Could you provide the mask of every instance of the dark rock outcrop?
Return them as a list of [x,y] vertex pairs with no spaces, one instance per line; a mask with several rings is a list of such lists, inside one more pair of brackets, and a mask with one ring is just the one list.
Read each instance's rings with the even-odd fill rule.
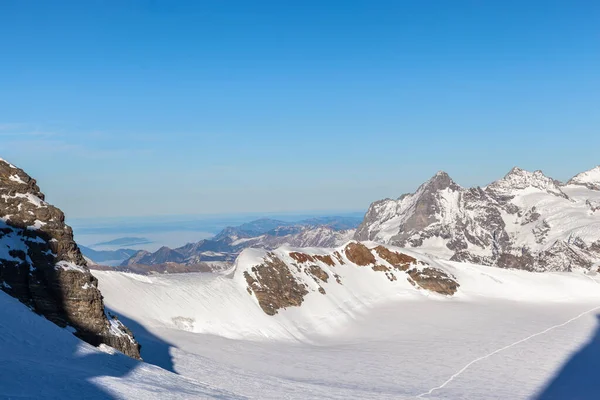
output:
[[244,276],[248,285],[248,291],[254,294],[264,312],[269,315],[275,315],[279,309],[294,306],[300,306],[304,300],[304,297],[308,292],[306,285],[296,279],[291,273],[287,265],[273,253],[269,253],[262,264],[252,267],[252,276],[246,271]]
[[362,266],[366,266],[371,264],[375,264],[376,260],[374,256],[370,250],[362,243],[352,242],[347,245],[344,250],[346,256],[349,261],[357,265]]
[[102,296],[97,286],[97,280],[90,272],[80,251],[73,239],[72,229],[65,224],[64,214],[57,208],[45,202],[36,181],[21,170],[0,159],[0,289],[21,301],[35,311],[61,327],[67,327],[77,336],[93,345],[107,344],[134,358],[140,358],[139,347],[132,334],[123,324],[105,312]]
[[235,272],[243,274],[248,293],[255,296],[260,306],[267,315],[276,315],[280,309],[302,306],[306,296],[315,291],[326,296],[328,285],[344,285],[344,270],[347,274],[349,268],[356,269],[359,274],[383,274],[391,282],[398,282],[403,278],[417,288],[448,296],[454,295],[460,286],[454,277],[441,269],[416,258],[380,245],[371,249],[361,242],[350,242],[342,250],[331,250],[331,254],[312,254],[300,251],[288,251],[280,249],[264,253],[259,263],[246,266],[244,270]]
[[408,271],[409,276],[415,284],[424,289],[441,294],[449,296],[453,295],[458,289],[460,285],[456,282],[456,278],[437,268],[428,267],[423,269],[417,269],[415,268]]
[[403,253],[394,252],[385,247],[380,245],[373,249],[380,257],[389,263],[396,268],[402,271],[408,270],[411,265],[417,263],[416,259]]

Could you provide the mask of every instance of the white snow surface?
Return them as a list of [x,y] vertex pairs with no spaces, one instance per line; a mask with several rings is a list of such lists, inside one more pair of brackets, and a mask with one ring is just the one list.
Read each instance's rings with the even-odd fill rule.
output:
[[56,263],[55,268],[56,269],[61,269],[67,271],[75,271],[79,272],[84,273],[86,272],[85,268],[72,262],[66,261],[60,261]]
[[14,175],[9,176],[9,180],[22,184],[26,184],[25,183],[17,174],[12,174]]
[[[237,260],[235,270],[229,276],[199,273],[147,276],[95,270],[108,308],[130,327],[142,345],[142,356],[146,361],[245,398],[265,399],[378,399],[427,398],[510,399],[545,398],[567,360],[586,347],[586,342],[598,328],[595,315],[600,314],[600,276],[592,273],[534,273],[439,260],[410,250],[391,248],[412,255],[455,276],[461,286],[455,296],[447,297],[416,289],[402,279],[391,283],[383,273],[349,264],[333,267],[343,282],[341,286],[332,279],[321,284],[327,293],[323,295],[311,288],[302,306],[281,310],[274,316],[267,316],[247,290],[243,274],[261,261],[266,252],[254,249],[245,250]],[[299,249],[307,254],[330,254],[334,249]],[[274,253],[288,263],[290,248],[280,248]]]

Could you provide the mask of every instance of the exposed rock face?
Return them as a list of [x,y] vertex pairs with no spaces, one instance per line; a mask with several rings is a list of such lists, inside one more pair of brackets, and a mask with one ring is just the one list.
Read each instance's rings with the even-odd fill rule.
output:
[[371,264],[375,264],[376,260],[374,256],[370,250],[366,246],[361,243],[350,243],[345,247],[344,251],[346,256],[349,261],[357,265],[362,266],[366,266]]
[[408,271],[409,276],[415,284],[426,290],[450,296],[454,294],[458,289],[459,285],[456,281],[455,278],[438,269],[429,267],[421,270],[415,268]]
[[541,171],[529,172],[515,167],[503,178],[484,188],[463,188],[453,182],[446,173],[440,172],[418,188],[415,193],[403,195],[397,200],[388,199],[375,202],[370,207],[363,222],[356,231],[355,240],[368,240],[404,247],[422,248],[440,257],[457,261],[536,271],[568,271],[574,268],[589,268],[600,260],[600,253],[591,245],[600,239],[600,208],[595,206],[600,203],[600,192],[592,189],[597,174],[600,184],[600,167],[574,177],[567,186],[544,175]]
[[389,263],[394,267],[403,271],[406,271],[412,264],[416,264],[417,260],[413,257],[409,256],[405,254],[392,251],[385,247],[380,245],[373,249],[378,255]]
[[262,264],[252,267],[252,275],[246,271],[244,276],[248,285],[249,292],[254,294],[264,312],[269,315],[275,315],[278,309],[294,306],[300,306],[304,300],[304,296],[308,293],[306,286],[294,277],[286,264],[272,253],[269,253]]
[[[408,282],[416,288],[448,296],[454,295],[460,286],[455,277],[440,268],[398,251],[381,246],[370,248],[360,242],[352,242],[337,250],[323,249],[331,254],[313,254],[302,251],[289,251],[284,248],[264,253],[260,260],[243,271],[236,271],[236,275],[242,272],[248,293],[255,296],[260,306],[267,315],[275,315],[282,309],[301,306],[309,295],[315,291],[326,296],[331,286],[344,286],[344,279],[350,274],[360,274],[366,278],[373,274],[386,277],[389,284],[397,285],[401,282]],[[406,286],[412,290],[411,285]]]
[[117,320],[106,314],[96,278],[91,275],[85,261],[73,239],[72,229],[65,224],[64,214],[57,208],[45,202],[36,182],[23,171],[0,159],[0,288],[61,327],[72,327],[75,335],[93,345],[106,344],[134,358],[140,358],[139,346],[128,329]]

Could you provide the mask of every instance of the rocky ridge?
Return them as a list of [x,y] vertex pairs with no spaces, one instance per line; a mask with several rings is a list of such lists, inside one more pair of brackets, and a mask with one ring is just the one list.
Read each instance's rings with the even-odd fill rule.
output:
[[243,274],[248,293],[252,295],[266,314],[275,315],[279,310],[291,307],[300,307],[307,296],[316,293],[327,296],[329,291],[339,285],[343,286],[346,279],[356,279],[357,274],[367,279],[384,279],[391,285],[400,285],[404,282],[412,285],[415,289],[447,296],[455,295],[460,285],[452,274],[439,267],[405,253],[400,250],[372,243],[349,242],[345,246],[332,249],[297,249],[284,247],[271,251],[256,249],[253,262],[248,262],[244,259],[244,271],[236,270],[235,274]]
[[139,347],[132,334],[120,321],[106,312],[96,278],[91,274],[77,245],[74,241],[72,229],[65,224],[64,214],[57,208],[47,203],[36,182],[22,170],[0,159],[0,289],[17,299],[59,326],[67,328],[80,338],[93,345],[107,344],[134,358],[140,358]]

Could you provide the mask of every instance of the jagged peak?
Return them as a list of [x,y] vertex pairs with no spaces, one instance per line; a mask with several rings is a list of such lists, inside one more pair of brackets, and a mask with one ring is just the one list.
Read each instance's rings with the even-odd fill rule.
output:
[[407,198],[411,198],[414,196],[418,196],[425,192],[434,192],[450,188],[454,190],[460,190],[463,188],[455,182],[445,171],[441,170],[419,186],[415,192],[403,194],[395,200],[388,198],[376,201],[371,204],[371,207],[378,206],[391,202],[400,202]]
[[525,170],[517,166],[515,166],[504,176],[508,176],[514,174],[521,174],[528,171]]
[[427,189],[435,191],[443,190],[447,188],[451,188],[458,191],[461,187],[453,181],[451,177],[444,171],[440,170],[432,177],[427,181],[420,186],[417,192]]
[[514,176],[538,177],[546,177],[542,171],[540,170],[536,170],[532,172],[517,166],[514,166],[504,177],[504,178],[508,178]]
[[546,191],[563,197],[567,197],[562,191],[555,180],[547,176],[540,170],[536,170],[532,172],[515,166],[501,179],[494,182],[488,185],[487,189],[497,193],[506,193],[515,190],[522,190],[531,187]]

